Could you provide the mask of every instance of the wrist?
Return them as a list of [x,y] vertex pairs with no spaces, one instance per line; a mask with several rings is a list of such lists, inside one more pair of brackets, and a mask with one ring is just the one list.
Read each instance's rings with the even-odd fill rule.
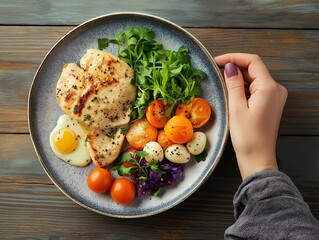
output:
[[278,170],[278,167],[276,157],[274,153],[273,154],[269,154],[265,155],[259,154],[249,156],[245,155],[246,156],[236,155],[239,168],[241,174],[242,180],[244,180],[251,175],[255,173],[267,170]]

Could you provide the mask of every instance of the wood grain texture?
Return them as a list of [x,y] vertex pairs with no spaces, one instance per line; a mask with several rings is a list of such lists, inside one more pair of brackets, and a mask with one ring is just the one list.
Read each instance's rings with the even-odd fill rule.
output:
[[[291,135],[319,135],[319,73],[318,69],[319,63],[319,32],[308,30],[228,29],[187,28],[191,33],[199,39],[213,56],[229,52],[245,52],[258,54],[262,57],[274,78],[288,88],[289,94],[280,129],[280,134]],[[20,132],[18,133],[28,133],[27,120],[27,104],[28,92],[35,73],[43,58],[53,45],[73,27],[15,27],[1,26],[0,31],[0,79],[0,111],[7,114],[0,114],[0,132],[5,133]]]
[[289,96],[283,115],[277,146],[278,163],[281,170],[289,175],[301,192],[315,217],[319,219],[319,98],[319,13],[319,1],[287,0],[274,1],[270,0],[246,1],[216,0],[137,1],[125,0],[121,1],[99,0],[54,0],[0,0],[0,153],[0,239],[110,239],[114,240],[131,239],[223,239],[224,230],[234,222],[232,200],[241,180],[233,148],[230,139],[220,162],[208,180],[191,196],[176,207],[157,215],[140,219],[119,219],[102,216],[81,207],[68,198],[56,188],[46,174],[37,158],[28,133],[27,116],[27,106],[28,92],[35,73],[42,60],[50,49],[58,40],[75,26],[91,18],[105,14],[122,11],[136,11],[156,15],[172,21],[184,27],[200,40],[213,56],[229,52],[246,52],[260,55],[270,70],[272,76],[289,90]]
[[[225,152],[219,164],[209,179],[193,195],[177,206],[163,213],[146,218],[138,219],[118,219],[102,216],[80,207],[61,193],[49,180],[36,157],[28,134],[0,134],[0,142],[5,143],[4,147],[0,148],[0,161],[1,165],[0,172],[0,239],[26,239],[30,238],[47,239],[85,239],[89,238],[100,239],[222,239],[225,229],[234,222],[233,214],[232,198],[241,181],[231,143],[227,144]],[[317,172],[318,166],[317,162],[319,137],[280,137],[278,141],[278,152],[279,162],[282,170],[288,174],[299,188],[310,207],[315,217],[319,219],[319,193],[318,189],[319,179]]]
[[270,28],[296,28],[318,29],[319,15],[319,1],[313,1],[291,0],[271,1],[267,0],[253,1],[243,1],[219,0],[215,1],[203,0],[199,1],[195,0],[157,1],[155,5],[153,1],[133,1],[129,0],[117,1],[94,0],[89,3],[85,0],[71,0],[67,1],[61,0],[52,1],[48,0],[2,0],[0,4],[0,23],[4,24],[23,25],[75,25],[94,17],[115,12],[134,11],[156,15],[165,18],[183,26],[202,27]]
[[[99,215],[83,208],[77,205],[60,193],[54,186],[38,185],[5,185],[0,183],[0,200],[3,204],[0,206],[1,214],[0,218],[1,236],[6,236],[6,239],[32,239],[36,236],[37,239],[46,239],[55,237],[59,239],[176,239],[200,239],[222,239],[224,231],[227,227],[233,223],[233,215],[231,203],[232,195],[227,195],[228,201],[225,201],[226,193],[221,200],[216,194],[208,193],[208,189],[204,192],[199,191],[189,199],[173,209],[151,217],[140,219],[116,219]],[[227,203],[228,208],[224,207]],[[214,204],[215,208],[211,208]]]

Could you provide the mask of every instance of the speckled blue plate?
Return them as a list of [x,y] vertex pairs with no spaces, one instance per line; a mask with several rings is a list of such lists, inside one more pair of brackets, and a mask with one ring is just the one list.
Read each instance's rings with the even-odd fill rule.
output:
[[[184,200],[197,190],[200,186],[211,174],[220,160],[228,135],[228,113],[226,92],[222,76],[212,57],[202,44],[192,35],[177,25],[159,17],[137,13],[116,13],[98,17],[81,24],[66,35],[51,49],[41,64],[34,78],[29,94],[28,113],[29,127],[33,143],[40,162],[49,177],[60,190],[73,201],[86,208],[101,214],[114,217],[129,218],[143,217],[152,215],[162,212],[171,208]],[[130,205],[122,206],[115,203],[108,194],[97,194],[89,190],[86,184],[86,177],[95,166],[92,162],[88,167],[74,167],[57,158],[51,150],[49,142],[49,134],[55,126],[59,116],[63,114],[56,101],[55,94],[56,84],[59,78],[64,64],[79,61],[89,48],[97,48],[97,39],[103,37],[114,38],[116,34],[125,29],[133,27],[147,27],[155,32],[157,41],[162,42],[166,49],[177,50],[182,44],[189,48],[193,67],[203,70],[208,76],[202,86],[202,97],[209,101],[216,115],[215,122],[207,125],[204,130],[208,137],[207,149],[208,156],[205,162],[196,163],[192,159],[185,168],[184,178],[178,183],[171,187],[165,189],[165,193],[159,197],[153,197],[147,196],[135,199]],[[117,48],[111,46],[108,50],[117,55]]]

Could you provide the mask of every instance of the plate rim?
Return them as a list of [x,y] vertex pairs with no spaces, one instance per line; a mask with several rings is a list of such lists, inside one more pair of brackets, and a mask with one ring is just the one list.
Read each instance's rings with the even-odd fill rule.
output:
[[[226,86],[224,78],[216,62],[204,45],[200,41],[184,28],[164,18],[155,15],[139,12],[115,12],[107,14],[101,15],[87,20],[73,28],[61,37],[49,50],[42,60],[34,75],[28,94],[27,111],[28,127],[31,140],[34,149],[38,159],[47,176],[62,193],[74,202],[88,210],[106,216],[118,218],[139,218],[152,216],[170,209],[181,203],[197,191],[202,184],[207,181],[207,180],[213,172],[218,164],[224,152],[229,135],[229,108],[228,93],[226,90]],[[183,32],[194,41],[195,41],[213,65],[220,80],[222,87],[225,103],[226,116],[225,119],[225,131],[222,137],[222,146],[219,150],[212,167],[210,169],[205,175],[200,184],[199,184],[181,198],[172,204],[158,210],[147,213],[135,215],[127,215],[115,214],[99,210],[91,207],[83,203],[74,197],[71,196],[52,176],[40,154],[35,142],[33,129],[31,125],[31,98],[34,91],[36,79],[44,63],[53,50],[66,38],[74,32],[86,25],[103,18],[110,18],[116,16],[131,16],[146,17],[166,23],[173,26]]]

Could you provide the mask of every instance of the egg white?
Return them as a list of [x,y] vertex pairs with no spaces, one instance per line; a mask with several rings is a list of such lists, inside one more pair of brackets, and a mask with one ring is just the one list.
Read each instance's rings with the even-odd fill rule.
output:
[[[60,116],[57,122],[56,126],[52,131],[50,135],[50,145],[52,150],[57,157],[72,165],[77,166],[84,166],[88,165],[91,161],[91,159],[88,152],[86,148],[85,140],[81,133],[79,125],[77,121],[65,113],[64,115]],[[61,129],[68,129],[74,132],[77,136],[78,140],[78,144],[76,149],[70,153],[65,154],[60,152],[55,148],[54,143],[54,134]]]

